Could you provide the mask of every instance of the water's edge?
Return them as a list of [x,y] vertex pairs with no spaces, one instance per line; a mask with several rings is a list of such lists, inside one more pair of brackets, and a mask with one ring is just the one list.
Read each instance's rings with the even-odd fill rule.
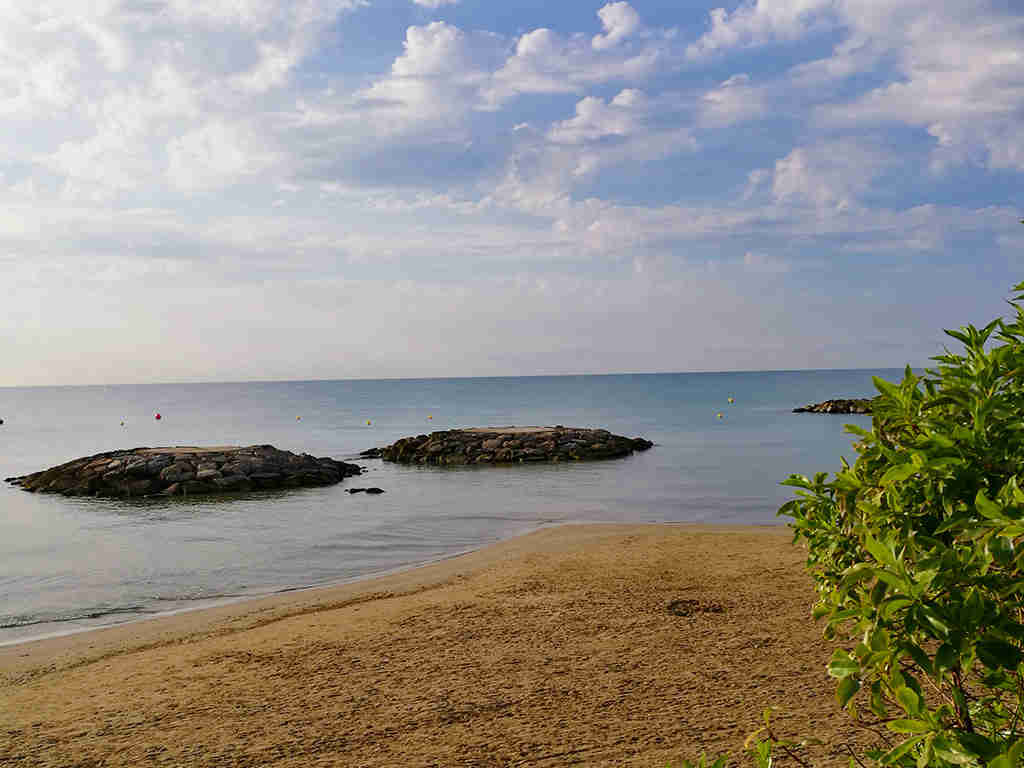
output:
[[[135,616],[127,609],[115,609],[103,614],[83,618],[102,619],[107,616],[124,615],[129,617],[119,621],[107,621],[88,626],[80,626],[52,631],[41,634],[0,641],[0,647],[8,647],[157,620],[186,613],[208,610],[229,605],[238,605],[280,595],[294,593],[301,594],[365,582],[411,571],[485,550],[498,544],[548,528],[594,525],[616,526],[624,523],[616,521],[579,519],[543,522],[478,545],[420,561],[416,561],[379,571],[373,571],[335,581],[299,586],[292,586],[258,593],[196,600],[196,605],[161,611],[139,611]],[[708,526],[723,527],[720,523],[690,522],[663,520],[647,522],[643,524],[670,526]],[[750,523],[735,526],[745,528],[771,528],[784,526],[783,522],[771,523]],[[63,620],[59,622],[37,622],[56,624],[84,620],[80,618]]]

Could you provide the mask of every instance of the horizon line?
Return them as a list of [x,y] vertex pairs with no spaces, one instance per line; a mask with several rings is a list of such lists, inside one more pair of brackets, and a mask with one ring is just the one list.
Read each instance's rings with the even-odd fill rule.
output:
[[[63,388],[90,388],[144,386],[182,386],[216,384],[266,384],[394,381],[430,381],[527,378],[554,378],[620,376],[712,375],[719,374],[782,373],[840,372],[904,370],[907,366],[879,366],[877,367],[745,369],[670,371],[630,371],[590,373],[499,374],[474,376],[396,376],[374,377],[343,377],[296,379],[236,379],[220,380],[210,379],[134,382],[114,382],[87,384],[22,384],[0,385],[0,389]],[[917,371],[926,370],[926,366],[910,365],[911,369]]]

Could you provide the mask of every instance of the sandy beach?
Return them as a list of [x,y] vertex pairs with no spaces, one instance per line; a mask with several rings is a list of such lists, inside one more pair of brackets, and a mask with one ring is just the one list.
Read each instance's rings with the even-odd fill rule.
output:
[[832,650],[809,615],[814,591],[787,528],[680,525],[572,525],[542,530],[432,565],[348,585],[291,593],[64,637],[0,648],[0,766],[313,766],[665,766],[702,751],[739,753],[765,707],[776,706],[779,735],[816,737],[826,743],[814,751],[816,766],[847,765],[845,745],[861,737],[838,708],[824,667]]

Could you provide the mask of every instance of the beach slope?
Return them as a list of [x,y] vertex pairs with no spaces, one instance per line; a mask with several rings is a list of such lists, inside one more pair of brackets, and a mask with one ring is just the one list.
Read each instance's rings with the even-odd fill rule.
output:
[[705,750],[739,752],[767,706],[778,706],[779,735],[812,735],[827,743],[815,752],[816,766],[847,765],[844,744],[856,738],[824,672],[831,648],[809,616],[814,590],[802,567],[804,555],[785,529],[680,525],[576,525],[545,529],[426,567],[337,587],[293,593],[71,636],[0,648],[0,765],[37,766],[131,765],[248,766],[666,766]]

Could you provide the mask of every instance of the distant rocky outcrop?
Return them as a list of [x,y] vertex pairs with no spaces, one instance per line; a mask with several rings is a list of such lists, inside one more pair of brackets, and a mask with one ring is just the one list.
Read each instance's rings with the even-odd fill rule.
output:
[[358,465],[279,450],[269,444],[245,447],[231,446],[210,448],[188,447],[138,448],[114,451],[77,459],[49,469],[19,477],[7,478],[6,481],[32,492],[58,493],[69,496],[143,497],[157,495],[171,496],[330,485],[362,472]]
[[793,413],[801,413],[805,412],[835,414],[868,414],[872,413],[873,398],[837,398],[793,409]]
[[453,465],[575,461],[624,457],[634,452],[650,449],[654,443],[642,438],[631,438],[615,435],[604,429],[555,427],[506,427],[478,428],[442,431],[404,438],[386,447],[370,449],[359,454],[365,458],[381,458],[387,461],[409,464]]

